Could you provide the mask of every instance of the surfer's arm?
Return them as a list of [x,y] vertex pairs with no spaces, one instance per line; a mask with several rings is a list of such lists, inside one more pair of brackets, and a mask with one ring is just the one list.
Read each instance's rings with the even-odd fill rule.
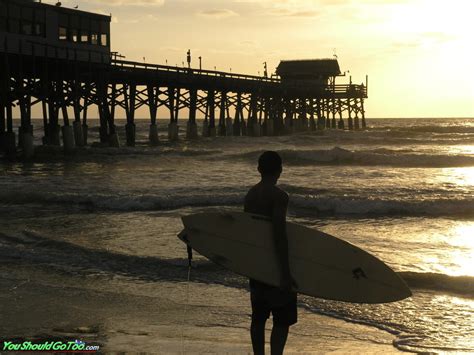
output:
[[273,232],[276,251],[280,267],[281,277],[281,286],[285,288],[291,288],[291,276],[289,267],[288,246],[286,227],[286,215],[288,203],[288,194],[282,192],[275,195],[275,201],[273,209],[272,218]]

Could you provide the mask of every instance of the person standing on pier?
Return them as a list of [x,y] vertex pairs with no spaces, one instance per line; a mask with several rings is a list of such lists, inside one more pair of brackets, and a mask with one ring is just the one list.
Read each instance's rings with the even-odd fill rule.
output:
[[188,68],[191,68],[191,51],[192,50],[188,49],[187,54],[187,60]]
[[271,151],[266,151],[260,157],[258,163],[258,170],[261,175],[261,181],[250,189],[245,198],[244,211],[250,213],[264,215],[271,218],[273,226],[275,247],[280,264],[281,283],[279,288],[251,279],[249,280],[252,310],[251,337],[254,354],[259,355],[265,353],[265,324],[271,312],[273,316],[273,325],[270,342],[272,355],[282,354],[288,337],[289,327],[297,322],[296,292],[292,291],[296,285],[290,274],[286,228],[286,215],[289,198],[288,194],[276,186],[278,180],[282,171],[282,160],[278,153]]

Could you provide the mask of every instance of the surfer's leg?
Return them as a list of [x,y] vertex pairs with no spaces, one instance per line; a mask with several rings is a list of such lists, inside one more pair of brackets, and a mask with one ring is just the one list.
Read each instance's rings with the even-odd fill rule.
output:
[[288,325],[278,324],[274,324],[273,327],[271,335],[271,355],[279,355],[283,354],[283,352],[287,339],[289,330],[289,326]]
[[254,354],[263,355],[265,351],[265,328],[266,320],[269,318],[271,310],[265,296],[265,291],[268,286],[253,280],[250,280],[250,290],[252,311],[251,334],[252,343]]
[[252,320],[251,327],[251,337],[253,349],[255,355],[264,355],[265,351],[265,325],[266,321],[264,320],[258,320],[254,319],[256,320]]
[[281,301],[283,297],[287,299],[287,303],[279,307],[272,308],[273,320],[273,327],[271,335],[271,355],[277,355],[282,354],[287,340],[289,327],[297,322],[297,315],[296,294],[294,293],[283,294],[279,290],[274,299],[274,301]]

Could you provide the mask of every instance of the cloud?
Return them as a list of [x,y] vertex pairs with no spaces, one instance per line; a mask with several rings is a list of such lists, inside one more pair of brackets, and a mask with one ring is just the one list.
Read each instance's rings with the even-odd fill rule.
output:
[[317,11],[305,10],[302,10],[298,11],[294,11],[287,15],[287,16],[296,17],[315,17],[320,15],[321,13]]
[[253,40],[244,40],[240,42],[239,45],[247,47],[255,47],[259,46],[259,43],[257,41]]
[[403,50],[404,49],[414,48],[418,47],[422,45],[422,41],[421,41],[418,39],[412,39],[414,40],[399,41],[393,42],[392,45],[395,49]]
[[391,50],[400,51],[414,49],[422,47],[428,47],[437,46],[450,41],[456,39],[456,36],[442,32],[425,32],[423,33],[413,34],[410,38],[404,39],[406,40],[395,41],[391,43]]
[[321,14],[319,11],[309,10],[294,10],[286,8],[274,8],[276,9],[269,10],[268,14],[271,15],[277,16],[296,17],[315,17],[320,15]]
[[[102,9],[93,9],[91,10],[93,13],[105,15],[106,16],[110,16],[111,14]],[[118,17],[114,16],[112,16],[111,21],[113,23],[118,23],[119,21]]]
[[144,15],[135,17],[132,18],[128,17],[126,19],[122,19],[121,22],[131,24],[135,24],[137,23],[158,21],[159,19],[158,17],[152,14],[148,14]]
[[212,9],[208,10],[203,10],[197,13],[200,16],[219,19],[222,18],[226,18],[236,16],[239,14],[234,11],[227,9]]

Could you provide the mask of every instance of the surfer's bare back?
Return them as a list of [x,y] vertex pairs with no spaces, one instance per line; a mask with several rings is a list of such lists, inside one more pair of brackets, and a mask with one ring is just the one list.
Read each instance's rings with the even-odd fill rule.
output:
[[282,160],[278,153],[271,151],[266,151],[260,157],[258,163],[258,170],[261,175],[261,181],[250,189],[245,198],[244,212],[269,216],[272,221],[275,246],[280,266],[281,283],[279,288],[251,279],[249,280],[251,296],[252,313],[251,336],[254,354],[264,354],[265,338],[265,324],[271,312],[273,317],[273,327],[271,337],[271,354],[282,354],[287,339],[289,327],[297,322],[296,293],[292,291],[293,280],[290,273],[288,257],[288,246],[286,230],[286,215],[289,199],[288,194],[276,186],[282,171]]

